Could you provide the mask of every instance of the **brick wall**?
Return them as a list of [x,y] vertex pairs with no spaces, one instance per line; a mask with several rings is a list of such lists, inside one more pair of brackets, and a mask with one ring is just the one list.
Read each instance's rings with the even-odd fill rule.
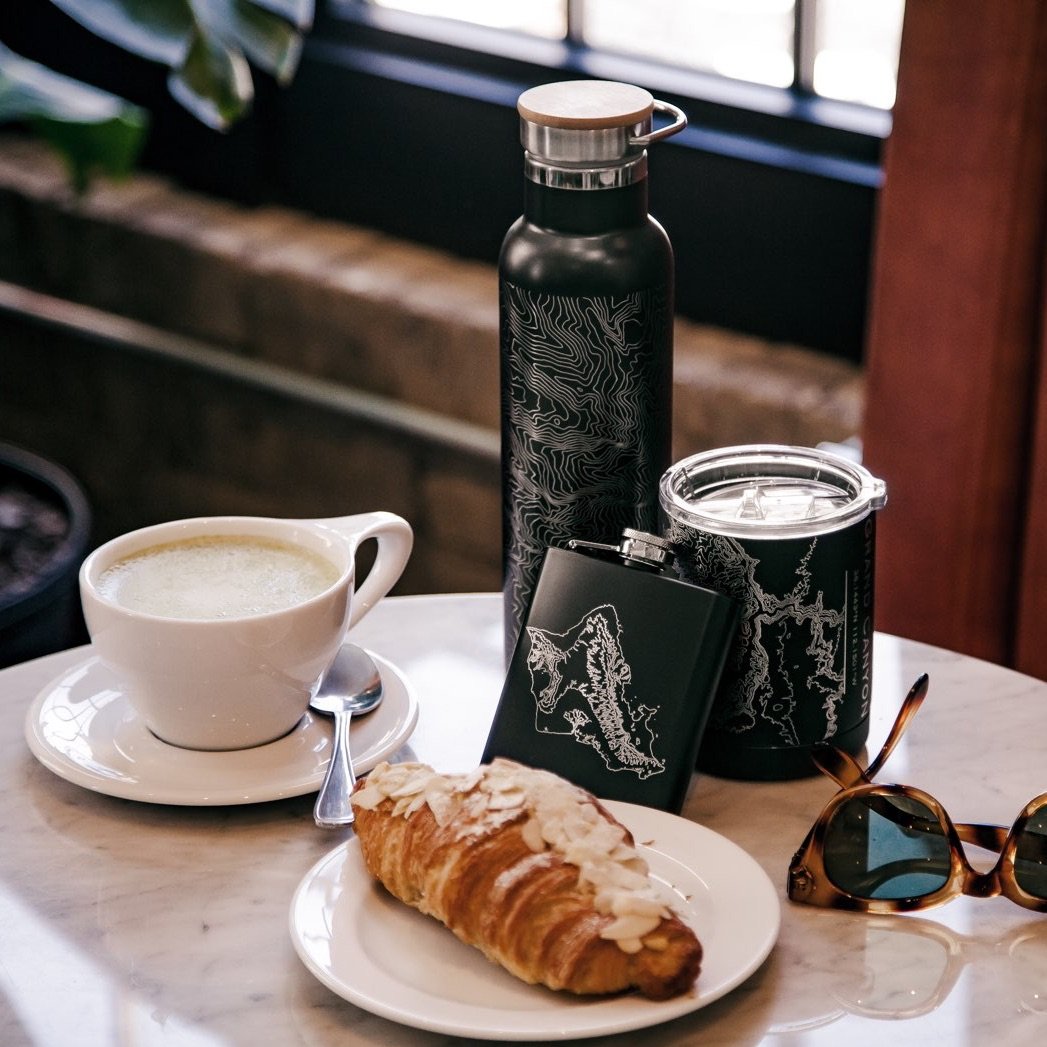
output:
[[[83,479],[98,515],[99,538],[153,520],[214,511],[311,516],[385,508],[405,514],[419,532],[418,549],[400,592],[497,589],[499,574],[497,279],[493,268],[359,229],[278,208],[250,209],[196,195],[146,173],[120,184],[99,183],[83,199],[71,196],[63,170],[41,145],[13,136],[0,139],[0,439],[52,456]],[[677,320],[673,454],[678,458],[708,447],[761,441],[805,444],[846,439],[859,430],[863,385],[860,368],[797,347],[776,345]]]

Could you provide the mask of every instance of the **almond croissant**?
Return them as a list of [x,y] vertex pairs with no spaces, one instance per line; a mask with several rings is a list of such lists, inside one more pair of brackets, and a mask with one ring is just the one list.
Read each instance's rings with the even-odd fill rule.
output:
[[354,790],[355,827],[367,868],[395,897],[446,924],[457,936],[524,981],[581,994],[604,994],[636,989],[651,999],[665,999],[690,989],[698,974],[703,950],[693,931],[677,917],[635,848],[632,836],[593,796],[553,774],[499,759],[466,775],[440,775],[422,763],[380,764]]

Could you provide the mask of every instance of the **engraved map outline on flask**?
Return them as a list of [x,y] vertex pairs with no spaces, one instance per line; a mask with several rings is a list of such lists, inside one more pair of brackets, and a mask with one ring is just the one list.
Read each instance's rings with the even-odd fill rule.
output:
[[[739,736],[766,726],[773,730],[784,745],[793,746],[831,739],[839,729],[839,712],[845,701],[847,685],[847,594],[845,590],[842,608],[826,607],[823,590],[812,591],[813,575],[809,565],[819,543],[814,536],[792,572],[796,583],[787,591],[774,594],[756,581],[756,570],[760,563],[736,538],[706,533],[698,540],[692,530],[672,524],[669,539],[688,550],[690,580],[725,593],[741,603],[740,625],[728,660],[734,672],[725,672],[720,699],[714,709],[709,725]],[[821,738],[801,737],[794,716],[801,701],[810,712],[808,697],[796,695],[789,663],[798,647],[810,659],[804,683],[825,719]]]
[[503,323],[503,465],[505,469],[506,555],[506,595],[514,621],[522,621],[547,546],[564,547],[569,539],[612,540],[627,526],[653,531],[657,520],[657,482],[663,466],[655,437],[659,409],[650,348],[664,339],[667,322],[667,294],[663,286],[606,296],[567,296],[533,291],[505,282],[501,287]]
[[527,663],[531,678],[531,692],[535,702],[535,730],[540,734],[566,735],[595,750],[608,770],[615,773],[634,773],[642,780],[665,772],[666,762],[653,753],[658,734],[654,724],[660,708],[629,697],[625,690],[632,681],[632,669],[622,650],[622,627],[616,606],[606,602],[589,610],[571,628],[561,633],[530,626],[525,627],[529,643]]

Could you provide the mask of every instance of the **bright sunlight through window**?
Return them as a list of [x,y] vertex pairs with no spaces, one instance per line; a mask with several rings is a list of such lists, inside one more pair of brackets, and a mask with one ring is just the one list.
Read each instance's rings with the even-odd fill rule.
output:
[[563,0],[369,0],[377,6],[512,31],[548,39],[570,39],[587,46],[750,82],[781,87],[797,86],[821,96],[887,109],[893,107],[904,0],[644,0],[579,0],[570,4]]

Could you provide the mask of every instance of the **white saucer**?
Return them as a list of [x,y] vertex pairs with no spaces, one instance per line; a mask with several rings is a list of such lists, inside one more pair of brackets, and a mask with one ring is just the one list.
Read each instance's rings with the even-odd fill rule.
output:
[[[318,790],[329,761],[333,733],[332,720],[308,712],[293,731],[275,742],[249,749],[224,752],[195,751],[172,746],[157,739],[138,718],[117,680],[97,657],[90,657],[62,674],[39,693],[26,713],[25,734],[30,750],[42,764],[62,778],[90,790],[132,800],[170,805],[213,806],[255,803],[306,794]],[[385,698],[374,712],[350,722],[354,770],[364,774],[403,745],[417,724],[418,704],[411,685],[393,664],[371,653],[381,672]]]

